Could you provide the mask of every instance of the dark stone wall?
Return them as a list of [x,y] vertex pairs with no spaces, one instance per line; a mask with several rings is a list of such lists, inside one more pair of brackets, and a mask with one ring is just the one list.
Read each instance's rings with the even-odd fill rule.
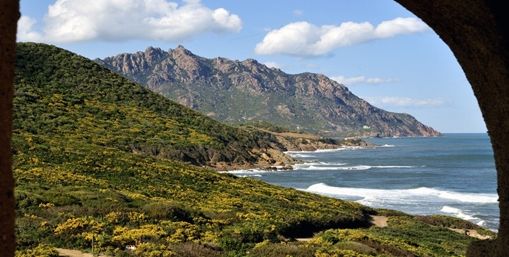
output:
[[498,237],[495,244],[488,242],[475,244],[469,248],[469,256],[486,256],[487,249],[491,252],[491,256],[509,256],[509,54],[507,49],[509,45],[508,18],[507,8],[502,5],[506,1],[493,0],[395,0],[418,16],[434,29],[435,31],[451,49],[459,62],[471,84],[486,123],[494,151],[498,177],[498,188],[500,212],[500,224]]
[[[494,0],[395,0],[429,24],[452,50],[466,74],[477,98],[490,135],[494,151],[498,175],[498,191],[500,199],[500,221],[499,236],[495,242],[479,242],[470,246],[468,256],[495,256],[500,257],[509,255],[509,54],[507,50],[509,43],[509,28],[507,20],[507,9],[503,6],[506,1]],[[1,257],[14,257],[14,210],[13,181],[11,167],[10,143],[12,106],[12,88],[15,46],[16,22],[19,16],[19,0],[0,0],[0,7],[0,249]]]
[[15,245],[14,228],[15,211],[14,192],[14,184],[11,166],[11,152],[10,141],[12,121],[12,103],[13,87],[16,33],[17,23],[19,16],[19,4],[18,0],[1,0],[0,3],[0,257],[9,257],[14,256]]

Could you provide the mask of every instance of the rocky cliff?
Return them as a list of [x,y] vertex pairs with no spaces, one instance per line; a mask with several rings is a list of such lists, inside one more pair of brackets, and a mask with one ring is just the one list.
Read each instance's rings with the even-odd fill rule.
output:
[[301,130],[329,136],[361,135],[404,136],[438,136],[439,132],[421,123],[408,114],[388,112],[373,106],[349,91],[347,87],[334,81],[323,75],[314,73],[288,74],[276,68],[270,68],[252,59],[241,61],[235,61],[219,57],[212,60],[198,56],[181,46],[168,51],[157,48],[149,47],[145,51],[131,54],[122,54],[96,61],[106,67],[132,80],[142,84],[148,88],[193,109],[197,110],[215,119],[232,123],[242,123],[248,121],[267,121],[296,130]]

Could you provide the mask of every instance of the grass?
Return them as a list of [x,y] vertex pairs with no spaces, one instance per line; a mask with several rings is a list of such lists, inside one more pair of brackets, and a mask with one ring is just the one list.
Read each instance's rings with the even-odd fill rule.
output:
[[[408,252],[433,256],[462,256],[472,239],[443,228],[445,220],[423,221],[410,216],[391,217],[389,229],[368,228],[369,214],[380,212],[354,203],[275,186],[254,179],[242,178],[183,163],[187,156],[175,156],[169,153],[186,154],[182,149],[201,149],[205,152],[225,152],[235,158],[243,156],[245,148],[268,142],[266,135],[226,126],[167,100],[100,67],[91,61],[55,47],[38,44],[26,43],[18,45],[18,49],[13,146],[17,207],[17,256],[55,257],[54,247],[98,251],[113,256],[358,256],[370,254],[389,256],[393,253]],[[291,242],[296,237],[310,237],[319,232],[310,243]],[[126,245],[136,245],[136,251],[126,250]]]

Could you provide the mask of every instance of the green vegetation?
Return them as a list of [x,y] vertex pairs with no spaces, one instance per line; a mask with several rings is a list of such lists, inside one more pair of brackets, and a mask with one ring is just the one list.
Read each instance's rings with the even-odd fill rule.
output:
[[17,87],[15,125],[16,131],[51,137],[66,136],[67,140],[84,142],[167,158],[181,160],[195,164],[204,165],[214,161],[221,161],[243,163],[253,163],[257,158],[248,152],[254,148],[273,146],[275,141],[270,134],[230,127],[222,124],[196,112],[166,99],[113,73],[89,60],[66,51],[49,46],[26,43],[19,45],[17,59]]
[[348,250],[357,252],[368,256],[372,253],[384,254],[388,256],[431,256],[435,257],[448,256],[459,256],[464,255],[465,251],[463,247],[469,243],[470,239],[458,233],[452,233],[449,229],[441,227],[430,226],[423,222],[419,222],[416,218],[407,216],[394,216],[389,218],[388,227],[384,228],[373,227],[368,229],[347,230],[330,230],[320,234],[312,243],[316,244],[321,247],[327,246],[322,251],[331,253]]
[[280,133],[289,132],[299,133],[298,131],[294,131],[288,128],[281,126],[275,125],[266,121],[256,120],[257,121],[252,121],[241,123],[238,125],[242,128],[251,129],[255,130],[258,129],[263,129],[272,132]]
[[[265,242],[257,244],[248,256],[252,257],[273,256],[293,256],[340,257],[344,256],[353,257],[384,256],[427,256],[431,257],[454,256],[464,256],[466,246],[473,240],[460,233],[451,233],[449,224],[461,229],[470,228],[475,229],[480,233],[495,237],[494,233],[473,224],[455,218],[440,216],[423,217],[419,216],[411,216],[400,213],[380,210],[379,213],[388,216],[388,227],[381,228],[377,227],[354,229],[334,229],[325,231],[318,234],[312,239],[304,243],[275,243]],[[445,218],[452,223],[430,226],[427,222],[441,223]]]
[[[362,256],[366,247],[357,245],[358,234],[364,234],[380,244],[407,251],[407,245],[399,241],[427,246],[422,252],[445,256],[463,255],[471,238],[410,217],[397,218],[392,229],[368,228],[370,215],[378,211],[357,204],[270,185],[257,180],[237,177],[171,160],[169,155],[160,154],[187,147],[215,149],[226,149],[233,144],[257,144],[261,135],[225,126],[149,92],[106,70],[86,59],[52,46],[26,43],[18,45],[18,54],[15,107],[14,154],[16,183],[18,256],[57,256],[54,247],[100,252],[113,256],[346,256]],[[351,228],[324,232],[308,243],[288,242],[297,237],[311,237],[314,233],[333,228]],[[340,247],[340,240],[351,241],[349,248]],[[448,239],[440,246],[430,239]],[[410,238],[406,230],[417,231]],[[137,246],[135,250],[126,250],[129,245]],[[343,233],[352,233],[347,239],[343,239]]]

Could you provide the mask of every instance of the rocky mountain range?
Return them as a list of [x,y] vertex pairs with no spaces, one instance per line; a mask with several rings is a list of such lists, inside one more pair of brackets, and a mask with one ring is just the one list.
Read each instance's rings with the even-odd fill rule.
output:
[[219,57],[211,59],[198,56],[181,46],[165,51],[159,48],[149,47],[144,52],[126,53],[96,61],[107,68],[147,87],[151,90],[161,94],[186,106],[201,112],[212,118],[230,123],[247,123],[255,121],[266,121],[295,130],[300,130],[328,136],[351,136],[355,135],[372,136],[438,136],[439,132],[421,123],[409,114],[388,112],[372,105],[350,92],[347,87],[323,75],[311,73],[288,74],[277,68],[271,68],[252,59],[237,61]]

